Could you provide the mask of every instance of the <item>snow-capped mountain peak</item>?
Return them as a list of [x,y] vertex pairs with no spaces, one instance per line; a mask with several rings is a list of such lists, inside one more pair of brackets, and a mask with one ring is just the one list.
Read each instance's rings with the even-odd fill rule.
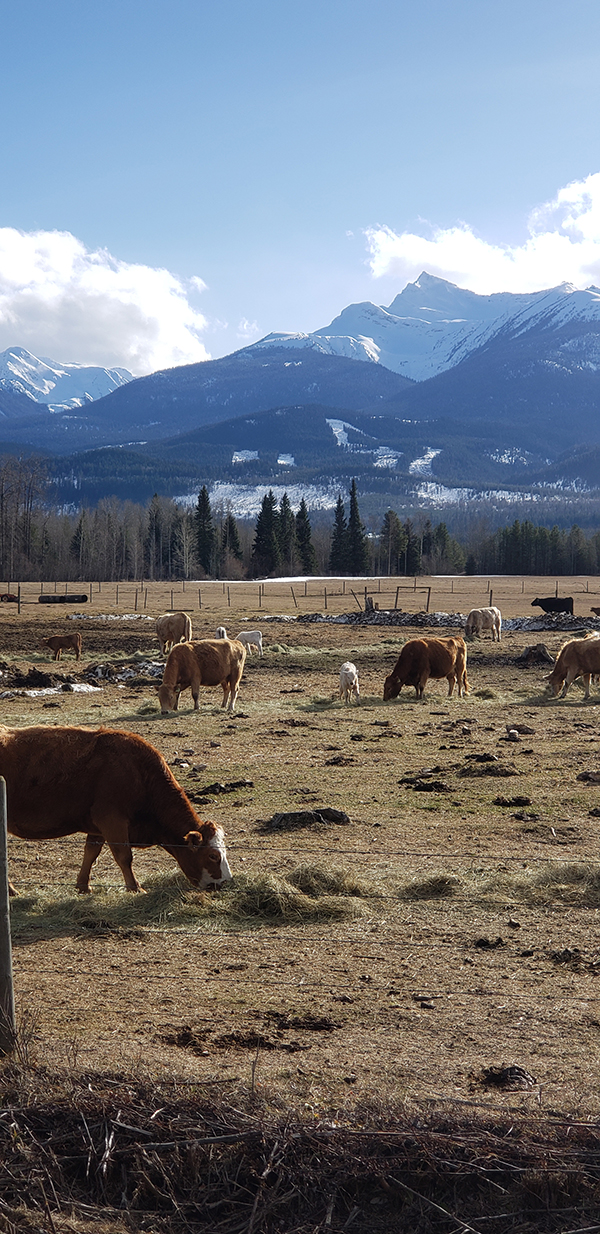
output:
[[132,380],[132,374],[123,368],[104,368],[97,366],[74,363],[61,364],[47,357],[37,357],[23,347],[11,347],[0,354],[0,383],[28,397],[35,402],[46,404],[51,411],[78,407],[102,397]]
[[581,291],[567,281],[552,289],[528,293],[501,292],[482,295],[422,271],[418,279],[406,286],[387,307],[364,302],[349,305],[328,325],[309,334],[272,334],[252,346],[310,347],[325,352],[381,364],[393,371],[416,381],[422,381],[454,367],[476,350],[501,333],[515,337],[536,329],[559,330],[573,321],[595,323],[600,329],[600,290],[593,286]]

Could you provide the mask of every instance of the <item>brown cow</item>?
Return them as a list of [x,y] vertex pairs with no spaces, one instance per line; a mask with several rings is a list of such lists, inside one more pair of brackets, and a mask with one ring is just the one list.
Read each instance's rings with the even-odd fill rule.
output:
[[0,725],[0,774],[7,782],[8,831],[19,838],[31,840],[53,839],[81,832],[87,835],[82,866],[76,884],[79,892],[90,892],[89,872],[106,841],[123,874],[127,889],[135,893],[142,890],[132,870],[132,847],[161,846],[173,856],[190,882],[202,889],[231,879],[221,827],[200,820],[160,753],[145,740],[133,733],[101,728],[44,726],[12,729]]
[[600,616],[600,607],[594,607],[592,606],[590,610],[591,612],[597,616]]
[[585,685],[585,699],[590,698],[590,677],[600,675],[600,637],[594,632],[584,638],[571,640],[565,643],[560,650],[551,673],[547,677],[548,687],[555,698],[563,685],[561,697],[565,697],[571,683],[579,676],[583,677]]
[[175,646],[169,655],[158,695],[162,714],[178,709],[180,692],[189,687],[194,701],[194,709],[198,711],[198,694],[201,686],[211,687],[221,685],[223,692],[222,706],[234,710],[246,656],[246,649],[239,641],[221,638],[200,640]]
[[384,681],[384,700],[396,698],[404,685],[414,686],[417,698],[421,698],[426,684],[429,678],[440,679],[445,677],[449,684],[448,697],[452,696],[456,682],[459,696],[468,692],[466,669],[467,651],[464,639],[460,637],[438,638],[425,638],[409,640],[405,645],[391,674]]
[[55,636],[43,640],[43,645],[49,647],[54,653],[54,660],[57,661],[61,659],[61,651],[69,649],[75,652],[77,661],[79,661],[81,655],[82,641],[80,633],[74,633],[69,635]]
[[191,619],[187,613],[179,611],[160,616],[156,619],[155,628],[161,654],[163,654],[182,641],[189,642],[192,638],[192,624]]

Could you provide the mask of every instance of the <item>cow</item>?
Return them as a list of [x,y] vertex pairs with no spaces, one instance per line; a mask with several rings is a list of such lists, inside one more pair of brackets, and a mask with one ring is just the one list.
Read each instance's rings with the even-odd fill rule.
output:
[[598,607],[594,607],[592,606],[590,610],[591,612],[597,616],[600,616],[600,608]]
[[468,684],[466,671],[467,651],[464,639],[460,637],[438,638],[425,638],[409,640],[403,647],[397,662],[391,674],[386,677],[384,684],[384,701],[396,698],[404,685],[414,686],[417,698],[422,698],[425,686],[429,678],[440,679],[445,677],[449,684],[448,697],[452,696],[455,684],[458,686],[458,696],[468,693]]
[[62,650],[73,650],[76,655],[76,660],[79,661],[81,655],[82,639],[80,633],[72,633],[74,634],[59,636],[52,636],[44,640],[42,645],[48,647],[54,654],[54,661],[60,661]]
[[239,641],[246,647],[248,654],[252,655],[252,647],[256,647],[259,653],[259,657],[263,656],[262,634],[258,629],[251,631],[242,631],[235,638]]
[[556,659],[553,670],[545,679],[548,683],[548,687],[554,697],[558,696],[559,690],[563,687],[561,697],[565,697],[572,682],[579,676],[583,677],[585,685],[585,699],[590,698],[590,677],[600,675],[600,638],[596,632],[581,639],[574,639],[563,644]]
[[188,614],[180,611],[159,616],[156,620],[155,630],[159,643],[160,651],[163,655],[175,645],[181,642],[190,642],[192,638],[192,622]]
[[354,697],[358,704],[360,696],[358,673],[355,665],[349,661],[342,664],[340,671],[339,690],[339,696],[345,703],[349,703]]
[[573,615],[573,597],[568,597],[560,598],[556,597],[542,598],[536,598],[532,603],[532,607],[536,606],[541,607],[545,613],[567,613]]
[[104,844],[108,844],[124,879],[127,891],[143,891],[132,870],[132,847],[161,846],[173,856],[190,882],[201,889],[220,885],[232,878],[227,860],[223,829],[213,823],[201,821],[160,753],[143,738],[131,732],[102,728],[43,726],[17,729],[0,726],[0,774],[6,780],[8,829],[13,836],[28,840],[55,839],[80,832],[86,835],[83,861],[75,885],[80,893],[90,892],[90,871]]
[[465,632],[466,637],[480,636],[483,631],[490,630],[492,635],[492,641],[501,641],[502,619],[500,610],[496,607],[485,607],[469,611],[467,618]]
[[218,626],[215,635],[216,639],[222,639],[227,638],[227,634],[225,626]]
[[227,706],[233,713],[246,657],[246,649],[239,641],[227,639],[208,639],[177,645],[170,652],[165,668],[162,682],[158,694],[162,715],[177,709],[181,691],[189,687],[194,701],[194,709],[198,710],[198,694],[201,686],[211,687],[221,685],[223,692],[222,708]]

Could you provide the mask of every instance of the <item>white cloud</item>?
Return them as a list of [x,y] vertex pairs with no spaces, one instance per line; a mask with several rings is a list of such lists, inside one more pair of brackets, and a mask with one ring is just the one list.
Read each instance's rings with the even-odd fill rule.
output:
[[257,323],[248,321],[246,318],[242,318],[239,323],[237,329],[237,337],[246,342],[247,342],[258,337],[261,332]]
[[489,243],[465,223],[446,229],[432,227],[429,237],[409,232],[398,234],[384,226],[369,228],[366,232],[373,276],[393,275],[407,282],[417,277],[423,269],[482,294],[500,291],[522,292],[542,290],[566,281],[582,287],[600,283],[600,173],[594,173],[559,190],[554,199],[537,207],[528,218],[528,238],[523,244],[514,246]]
[[[89,252],[80,240],[68,232],[46,231],[27,233],[8,227],[0,229],[0,351],[12,345],[24,346],[36,354],[62,361],[125,367],[137,375],[163,368],[210,358],[199,336],[207,325],[205,318],[190,305],[183,285],[169,270],[120,261],[105,250]],[[190,282],[196,291],[204,289],[203,281],[195,276]]]

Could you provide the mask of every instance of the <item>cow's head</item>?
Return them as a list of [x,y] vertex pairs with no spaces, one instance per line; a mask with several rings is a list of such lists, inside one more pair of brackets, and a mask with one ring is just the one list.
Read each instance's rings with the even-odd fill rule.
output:
[[199,830],[191,830],[185,837],[186,849],[182,849],[178,858],[180,866],[191,882],[202,890],[218,888],[233,878],[228,863],[223,829],[212,823],[201,823]]
[[179,697],[181,690],[177,687],[172,687],[163,684],[158,689],[158,699],[160,704],[161,712],[164,715],[170,712],[178,709]]
[[398,677],[391,674],[384,680],[384,691],[383,695],[384,701],[388,701],[397,697],[401,691],[403,682]]
[[554,669],[554,670],[542,679],[546,683],[545,687],[546,693],[550,694],[553,697],[557,697],[564,683],[565,677]]

